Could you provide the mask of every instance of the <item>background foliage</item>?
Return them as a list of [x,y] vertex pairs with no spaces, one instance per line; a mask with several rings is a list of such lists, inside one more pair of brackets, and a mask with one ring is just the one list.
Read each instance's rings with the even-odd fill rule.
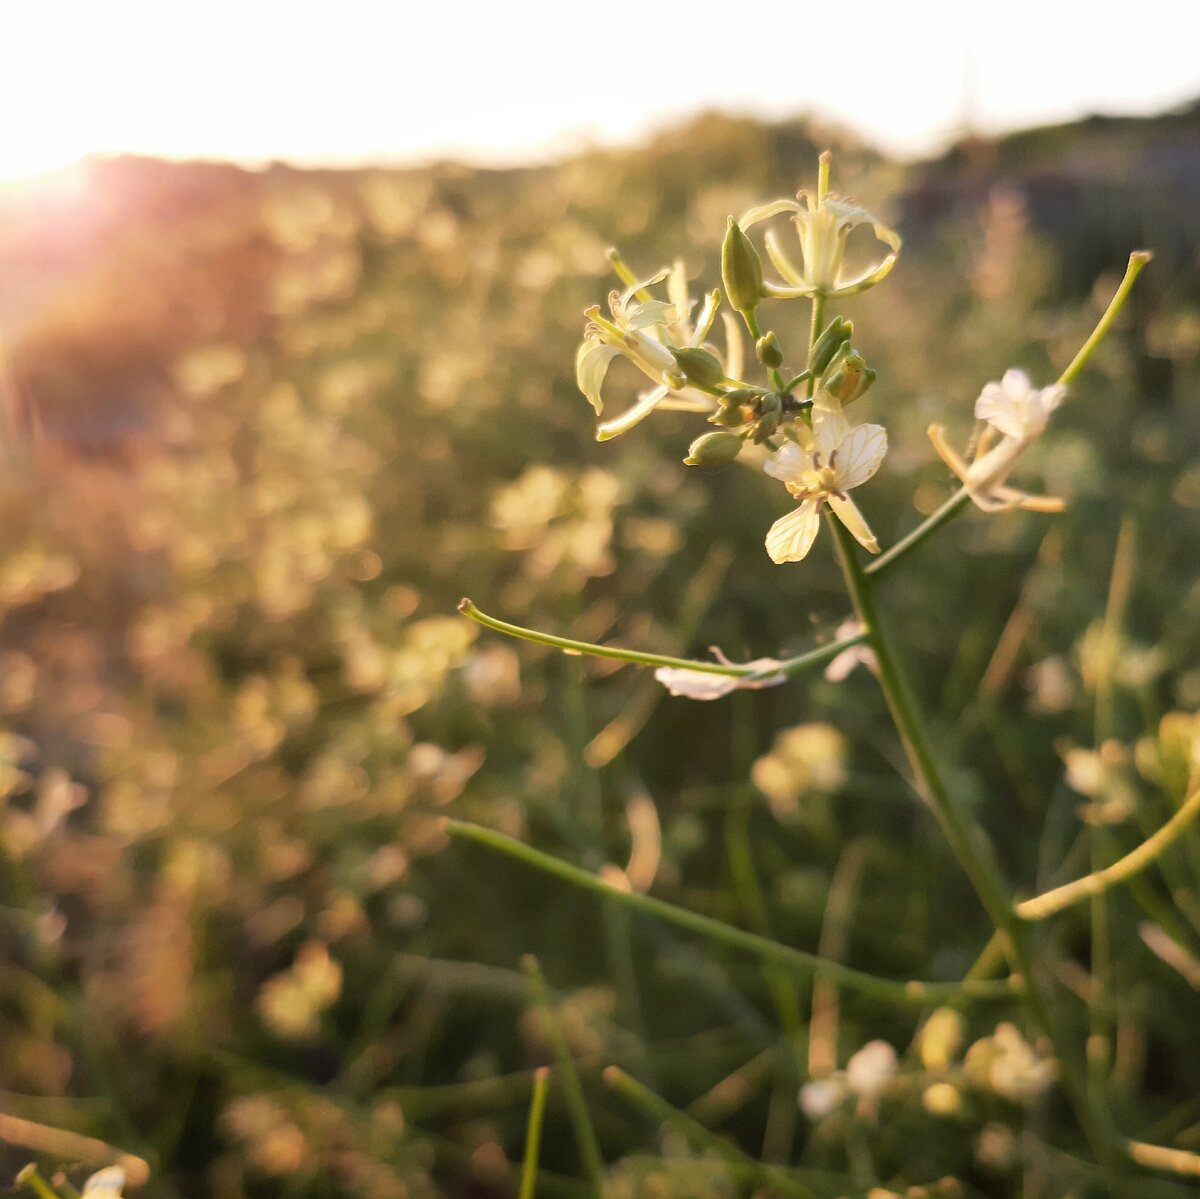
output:
[[[861,503],[885,546],[950,493],[923,431],[935,419],[964,441],[979,386],[1015,365],[1047,383],[1073,355],[1136,245],[1158,251],[1127,315],[1023,469],[1072,501],[1064,517],[968,515],[897,570],[885,593],[959,787],[995,838],[1012,886],[1030,893],[1085,870],[1080,830],[1098,819],[1126,849],[1179,802],[1200,694],[1197,215],[1197,111],[1145,122],[1098,121],[961,147],[942,161],[902,168],[822,133],[711,116],[633,151],[594,152],[536,171],[263,171],[125,160],[95,164],[78,194],[4,199],[0,227],[6,329],[0,651],[0,1107],[14,1115],[104,1138],[151,1161],[150,1195],[509,1195],[534,1069],[550,1052],[517,960],[536,952],[583,1077],[615,1195],[739,1194],[738,1184],[599,1084],[600,1067],[616,1062],[753,1153],[808,1164],[835,1194],[882,1185],[949,1195],[1109,1194],[1054,1094],[1016,1095],[958,1055],[939,1069],[909,1047],[918,1018],[848,996],[811,1029],[811,989],[444,838],[443,814],[473,818],[596,869],[613,862],[663,897],[891,977],[959,978],[988,939],[983,913],[905,783],[876,689],[864,672],[699,705],[667,698],[650,675],[500,641],[453,614],[460,594],[521,623],[662,652],[784,656],[831,637],[848,610],[827,544],[800,567],[773,567],[761,537],[783,505],[777,485],[740,465],[696,472],[679,464],[696,426],[666,415],[603,447],[571,375],[582,310],[609,290],[608,245],[646,271],[682,254],[698,287],[717,285],[725,216],[810,181],[816,151],[833,141],[840,188],[899,224],[907,250],[889,283],[845,307],[881,380],[863,403],[889,426],[893,451]],[[1194,833],[1138,889],[1114,900],[1110,998],[1116,1114],[1130,1126],[1200,1150],[1193,1064],[1200,1059],[1200,850]],[[818,1054],[837,1067],[875,1038],[897,1047],[901,1069],[873,1100],[810,1121],[795,1098]],[[1083,1041],[1090,961],[1085,917],[1069,913],[1048,926],[1064,1015]],[[562,1098],[552,1093],[544,1151],[546,1195],[586,1193]],[[991,1044],[1000,1016],[968,1011],[964,1044]],[[960,1099],[949,1114],[921,1102],[940,1078]],[[29,1153],[0,1151],[10,1176]]]

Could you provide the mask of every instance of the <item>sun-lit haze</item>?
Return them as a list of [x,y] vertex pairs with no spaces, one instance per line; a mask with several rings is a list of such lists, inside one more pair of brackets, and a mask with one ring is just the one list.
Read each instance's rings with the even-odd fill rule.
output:
[[334,7],[267,0],[212,0],[202,5],[123,0],[107,5],[51,0],[35,5],[10,6],[1,26],[5,51],[0,93],[6,128],[0,150],[0,178],[20,177],[64,165],[92,152],[312,162],[393,161],[452,155],[487,161],[514,161],[569,149],[583,141],[625,140],[711,105],[770,117],[811,113],[843,123],[892,152],[912,155],[933,149],[968,125],[985,133],[1087,113],[1146,113],[1186,101],[1200,91],[1200,71],[1194,50],[1200,19],[1193,0],[1149,0],[1137,6],[1137,30],[1124,21],[1080,24],[1081,5],[1015,0],[1001,7],[922,0],[910,4],[798,5],[790,0],[771,0],[739,6],[610,6],[538,0],[502,5],[347,1]]
[[1147,0],[1136,7],[1136,21],[1080,20],[1081,4],[1014,0],[1004,5],[963,5],[942,0],[814,6],[774,0],[737,6],[572,4],[546,0],[509,4],[415,4],[397,0],[348,0],[336,6],[265,0],[211,0],[203,5],[127,0],[101,5],[71,0],[47,0],[35,5],[9,5],[0,26],[5,51],[0,93],[5,129],[0,148],[0,178],[16,178],[59,167],[92,152],[318,162],[398,161],[457,155],[480,161],[516,161],[560,152],[586,141],[623,141],[710,106],[773,117],[811,113],[845,124],[889,151],[909,155],[931,151],[968,126],[986,133],[1090,113],[1148,113],[1190,100],[1200,91],[1195,46],[1200,20],[1195,0]]

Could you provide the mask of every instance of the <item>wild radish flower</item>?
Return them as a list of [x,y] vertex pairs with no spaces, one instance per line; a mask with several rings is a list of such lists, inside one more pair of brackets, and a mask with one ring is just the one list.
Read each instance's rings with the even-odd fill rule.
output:
[[796,432],[801,444],[786,444],[765,462],[765,472],[784,482],[791,494],[802,502],[796,510],[774,522],[766,537],[766,549],[775,563],[798,561],[807,556],[819,528],[821,509],[826,502],[850,532],[870,553],[880,552],[875,537],[847,492],[873,477],[887,451],[887,433],[881,425],[868,424],[851,427],[840,410],[814,406],[812,430],[797,422]]
[[[739,222],[742,230],[784,213],[790,213],[799,236],[802,265],[797,265],[784,250],[773,230],[766,231],[764,242],[767,255],[784,281],[782,285],[766,281],[763,290],[769,296],[784,298],[823,296],[841,297],[859,293],[881,281],[893,268],[901,247],[901,237],[865,210],[848,200],[827,195],[816,196],[801,190],[796,201],[781,199],[750,209]],[[869,224],[879,242],[890,251],[858,272],[848,269],[844,261],[847,240],[852,229]]]
[[[585,311],[590,322],[576,356],[577,384],[599,415],[603,412],[602,386],[610,363],[618,356],[625,357],[656,385],[623,414],[598,426],[597,440],[608,440],[628,430],[659,407],[707,413],[715,409],[711,383],[727,377],[734,379],[742,372],[742,343],[735,324],[722,312],[728,347],[724,359],[705,343],[717,315],[719,292],[707,295],[694,327],[690,320],[691,307],[683,264],[673,266],[608,297],[611,319],[602,316],[598,305]],[[648,289],[666,280],[669,300],[654,299]]]
[[1021,454],[1044,432],[1050,415],[1061,403],[1066,393],[1066,387],[1058,383],[1042,389],[1034,389],[1024,371],[1008,370],[999,383],[987,383],[975,404],[975,418],[988,422],[970,463],[965,462],[947,443],[941,425],[932,425],[928,432],[938,454],[961,482],[975,504],[988,513],[1016,508],[1045,512],[1063,511],[1064,501],[1059,498],[1029,495],[1006,485],[1006,480]]
[[[786,681],[786,676],[777,672],[781,664],[777,659],[761,658],[744,664],[753,674],[738,676],[722,675],[684,668],[660,667],[655,672],[655,678],[667,688],[671,695],[704,701],[715,700],[740,689],[759,689],[779,685]],[[718,647],[710,647],[710,651],[722,666],[735,666]]]

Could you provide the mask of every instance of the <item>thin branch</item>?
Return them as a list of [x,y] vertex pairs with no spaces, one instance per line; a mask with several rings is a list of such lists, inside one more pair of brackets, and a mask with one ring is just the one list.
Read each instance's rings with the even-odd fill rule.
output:
[[1101,893],[1135,875],[1150,865],[1177,840],[1200,812],[1200,787],[1196,787],[1168,822],[1128,854],[1108,866],[1050,891],[1017,904],[1015,910],[1020,917],[1030,921],[1043,919],[1087,898]]
[[557,859],[494,830],[466,822],[446,820],[446,832],[495,850],[575,886],[783,966],[804,977],[812,977],[818,970],[827,980],[887,1002],[919,1007],[931,1003],[1012,998],[1016,988],[1010,980],[944,983],[917,981],[899,981],[881,978],[785,945],[647,895],[616,888],[601,877]]

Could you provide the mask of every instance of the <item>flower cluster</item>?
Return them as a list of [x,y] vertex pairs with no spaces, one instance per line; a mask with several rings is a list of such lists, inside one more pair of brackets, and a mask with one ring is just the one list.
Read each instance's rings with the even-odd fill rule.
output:
[[[888,449],[888,434],[880,423],[851,424],[845,410],[868,390],[876,375],[852,344],[853,324],[837,314],[821,329],[825,304],[872,288],[891,272],[901,248],[900,236],[856,203],[829,194],[829,155],[822,155],[817,190],[760,205],[729,221],[721,253],[723,291],[708,292],[695,317],[682,262],[640,281],[614,250],[609,258],[627,289],[610,294],[608,317],[596,305],[586,311],[589,322],[575,361],[578,385],[600,416],[605,408],[601,393],[611,361],[622,356],[653,383],[626,411],[599,424],[597,435],[603,441],[623,433],[659,408],[701,413],[718,428],[693,440],[684,463],[692,467],[731,463],[748,444],[766,446],[765,473],[781,482],[799,505],[771,525],[764,544],[776,564],[802,560],[811,551],[826,507],[868,552],[879,553],[879,542],[849,492],[874,477]],[[934,446],[975,504],[989,513],[1018,508],[1044,512],[1061,511],[1062,499],[1025,494],[1006,482],[1019,457],[1042,432],[1067,391],[1061,383],[1037,390],[1020,370],[1009,370],[1000,382],[987,383],[975,404],[975,416],[985,423],[967,462],[952,449],[937,424],[928,430]],[[802,370],[789,371],[777,333],[762,328],[758,312],[763,301],[801,298],[813,302],[813,332]],[[764,685],[761,680],[715,682],[667,675],[663,681],[681,693],[714,698],[740,686]],[[869,228],[881,248],[858,270],[846,266],[847,241],[858,228]],[[741,318],[766,378],[760,383],[742,378],[746,365],[738,323],[721,303],[725,302]],[[773,222],[789,216],[798,237],[799,259],[784,248]],[[762,260],[747,231],[763,227],[763,248],[779,278],[765,279]],[[719,314],[725,331],[723,350],[709,339]],[[665,283],[666,298],[656,298],[652,289]]]

